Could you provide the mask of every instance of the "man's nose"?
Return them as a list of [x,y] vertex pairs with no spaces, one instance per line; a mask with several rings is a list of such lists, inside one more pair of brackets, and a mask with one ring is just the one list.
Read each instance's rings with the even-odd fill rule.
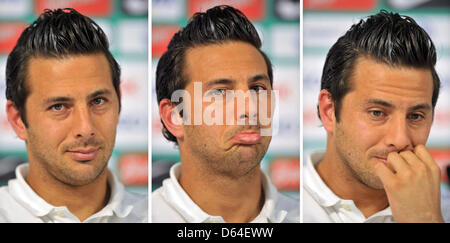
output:
[[[243,97],[237,98],[236,101],[237,118],[240,120],[246,119],[246,125],[257,125],[258,121],[258,94],[256,91],[247,89],[244,88],[236,92],[236,96],[243,95]],[[243,106],[243,109],[240,107]]]
[[74,134],[76,138],[87,138],[94,137],[95,135],[95,130],[92,119],[92,115],[90,113],[89,107],[85,106],[83,106],[76,109],[75,108],[74,115],[73,124],[74,130]]
[[386,145],[398,151],[402,151],[409,150],[413,149],[413,146],[411,136],[412,135],[410,130],[408,127],[407,118],[398,116],[398,117],[392,118],[389,122],[385,137],[385,141]]

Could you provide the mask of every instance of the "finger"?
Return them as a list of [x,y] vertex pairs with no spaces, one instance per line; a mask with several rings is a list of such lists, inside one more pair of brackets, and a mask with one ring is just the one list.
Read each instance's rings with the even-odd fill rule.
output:
[[396,178],[394,174],[385,164],[381,163],[377,163],[374,168],[375,169],[375,173],[379,178],[383,184],[383,188],[384,187],[386,191],[386,188],[387,186],[392,184],[393,181],[397,179]]
[[417,156],[419,158],[425,163],[431,167],[437,166],[436,162],[427,149],[424,145],[418,145],[414,148],[414,152]]
[[438,177],[436,178],[439,182],[440,181],[441,175],[440,167],[437,164],[434,159],[431,155],[427,149],[424,145],[418,145],[414,148],[414,152],[419,159],[425,164],[429,167],[432,172],[434,177]]
[[409,166],[407,162],[397,153],[396,152],[392,152],[388,154],[387,159],[387,163],[390,164],[397,174],[403,171],[409,170]]
[[432,174],[432,170],[428,165],[428,164],[423,161],[416,154],[411,151],[404,151],[398,154],[410,165],[410,169],[414,172],[414,177],[427,178],[432,181],[429,181],[436,185],[436,177],[437,177],[433,172]]
[[399,154],[410,166],[414,168],[427,167],[427,166],[416,154],[409,150],[408,151],[404,151],[399,153]]

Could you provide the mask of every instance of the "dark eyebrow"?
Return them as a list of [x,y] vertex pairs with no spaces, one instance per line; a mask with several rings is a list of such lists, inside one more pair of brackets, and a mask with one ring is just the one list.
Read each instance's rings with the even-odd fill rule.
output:
[[250,83],[255,82],[262,80],[266,81],[270,81],[267,75],[265,74],[258,74],[260,75],[256,75],[250,78],[249,78],[248,82]]
[[52,97],[45,100],[44,99],[43,105],[46,106],[54,103],[67,102],[72,101],[75,99],[68,97],[60,96],[58,97]]
[[96,91],[93,93],[88,95],[87,98],[89,100],[90,100],[102,95],[110,95],[111,93],[111,91],[107,89],[103,89]]
[[223,78],[219,79],[212,80],[207,82],[206,86],[206,90],[207,90],[211,89],[209,88],[215,85],[219,85],[222,84],[227,85],[232,84],[236,81],[234,80]]
[[409,111],[419,110],[421,109],[428,110],[426,111],[432,110],[431,106],[429,104],[423,103],[425,104],[420,104],[412,106],[413,107],[408,108]]
[[[371,99],[367,101],[366,104],[375,104],[390,108],[394,108],[395,106],[392,104],[383,100],[377,99]],[[421,109],[428,110],[432,110],[431,106],[428,104],[424,103],[422,104],[418,104],[408,108],[408,111],[412,111]]]
[[390,108],[396,107],[394,105],[386,101],[379,99],[370,99],[365,102],[366,105],[374,104],[379,105]]

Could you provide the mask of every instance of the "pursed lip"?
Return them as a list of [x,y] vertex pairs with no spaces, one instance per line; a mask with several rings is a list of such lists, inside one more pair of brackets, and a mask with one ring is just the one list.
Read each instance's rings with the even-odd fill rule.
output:
[[67,152],[73,160],[80,161],[89,161],[95,159],[100,148],[78,148],[76,149],[72,149],[67,151]]
[[255,132],[242,132],[233,136],[232,139],[236,142],[240,144],[244,144],[251,145],[261,143],[262,137],[259,133]]
[[386,164],[387,162],[387,158],[383,157],[375,156],[375,157],[378,161]]

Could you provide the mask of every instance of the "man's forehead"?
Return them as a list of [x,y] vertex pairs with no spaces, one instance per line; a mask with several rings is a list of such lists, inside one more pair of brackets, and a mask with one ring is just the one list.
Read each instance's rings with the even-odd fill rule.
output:
[[[91,53],[89,54],[70,54],[58,56],[57,57],[47,56],[40,55],[38,54],[29,58],[27,64],[27,73],[30,74],[30,71],[38,71],[42,70],[63,73],[63,71],[69,71],[73,68],[78,68],[79,71],[83,67],[88,69],[86,70],[97,70],[100,68],[108,67],[107,70],[109,70],[109,66],[108,61],[104,53]],[[92,63],[95,63],[101,66],[91,66]],[[102,65],[106,63],[106,66]]]
[[59,95],[75,93],[84,88],[86,92],[97,89],[101,87],[104,89],[113,88],[111,73],[108,62],[103,54],[91,54],[87,55],[81,55],[69,56],[62,58],[34,57],[29,60],[27,71],[26,84],[31,94],[36,90],[41,90],[47,93],[61,93]]
[[355,62],[351,75],[349,75],[349,86],[351,90],[360,89],[367,92],[374,90],[383,90],[396,92],[409,91],[414,91],[432,95],[433,83],[432,75],[430,69],[422,68],[418,68],[400,65],[390,65],[374,59],[366,57],[359,57]]
[[267,66],[263,57],[259,51],[253,46],[247,43],[239,41],[228,41],[228,42],[217,44],[212,44],[190,48],[186,52],[184,63],[183,73],[186,79],[190,82],[208,82],[212,80],[218,80],[222,79],[237,80],[245,76],[245,79],[249,79],[253,76],[260,75],[264,75],[268,76]]
[[40,56],[32,57],[28,60],[27,67],[27,80],[43,79],[58,80],[68,78],[74,78],[79,77],[81,78],[91,76],[105,76],[111,77],[111,72],[108,61],[103,53],[96,53],[94,54],[74,55],[70,55],[59,57],[48,57]]

